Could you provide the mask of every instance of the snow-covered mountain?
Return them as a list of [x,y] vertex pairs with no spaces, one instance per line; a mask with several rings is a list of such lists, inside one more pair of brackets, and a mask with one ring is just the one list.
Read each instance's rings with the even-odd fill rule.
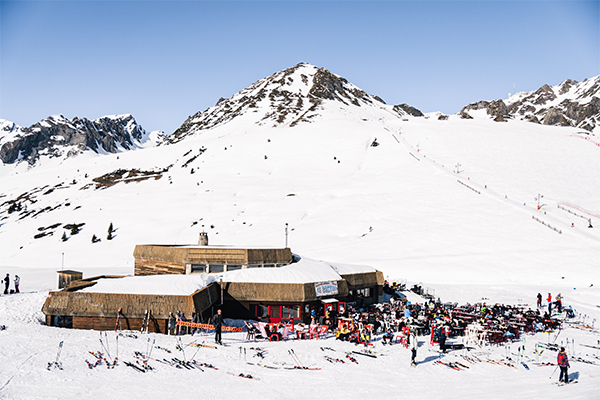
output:
[[573,81],[569,79],[555,86],[545,85],[535,91],[516,93],[505,100],[481,101],[467,105],[457,114],[464,118],[470,118],[472,111],[485,110],[486,114],[497,121],[503,121],[509,118],[514,118],[547,125],[570,126],[577,127],[590,132],[595,131],[600,125],[600,75],[580,82]]
[[325,69],[306,63],[302,63],[284,70],[258,81],[227,99],[221,98],[215,106],[190,116],[173,134],[166,138],[166,143],[175,143],[190,135],[205,131],[235,120],[235,124],[240,126],[253,124],[272,127],[285,126],[293,127],[299,124],[312,122],[325,114],[328,107],[343,109],[359,116],[371,109],[377,112],[384,110],[395,113],[399,116],[412,115],[417,116],[423,114],[418,110],[405,104],[392,107],[386,105],[381,98],[369,94],[350,83],[345,79]]
[[[527,265],[519,273],[522,280],[537,277],[540,271],[555,271],[547,276],[553,281],[566,263],[589,272],[596,268],[600,230],[587,228],[589,218],[595,226],[600,214],[600,194],[596,171],[600,170],[596,135],[580,134],[581,128],[548,126],[512,119],[500,124],[488,118],[423,118],[408,106],[390,106],[334,74],[308,64],[301,64],[262,80],[186,122],[165,145],[99,156],[70,158],[32,170],[0,166],[0,265],[59,266],[64,252],[68,269],[121,268],[119,272],[131,273],[133,246],[144,243],[193,243],[203,228],[210,234],[212,244],[283,245],[285,223],[289,223],[291,250],[308,257],[373,266],[390,275],[419,280],[508,281],[506,265]],[[112,222],[114,231],[109,241],[106,231]],[[540,210],[533,198],[543,196]],[[486,274],[477,272],[485,264]],[[582,271],[577,279],[588,279]]]
[[36,163],[42,157],[63,159],[76,156],[86,151],[102,154],[109,153],[115,153],[121,150],[130,150],[151,142],[151,137],[136,121],[131,114],[107,116],[92,120],[76,117],[70,120],[61,115],[53,115],[29,127],[21,127],[12,122],[5,120],[0,120],[0,160],[6,164],[12,164],[24,161],[32,165]]

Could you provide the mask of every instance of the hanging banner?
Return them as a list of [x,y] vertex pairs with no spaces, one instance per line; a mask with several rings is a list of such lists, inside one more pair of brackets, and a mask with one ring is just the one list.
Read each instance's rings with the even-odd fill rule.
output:
[[315,288],[316,296],[319,297],[329,295],[337,295],[338,293],[338,288],[337,281],[329,281],[327,282],[319,282],[315,283]]

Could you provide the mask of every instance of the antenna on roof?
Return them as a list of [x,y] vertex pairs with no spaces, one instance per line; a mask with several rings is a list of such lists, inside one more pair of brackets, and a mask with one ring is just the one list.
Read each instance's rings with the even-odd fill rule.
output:
[[285,248],[288,248],[288,223],[286,223],[285,226]]

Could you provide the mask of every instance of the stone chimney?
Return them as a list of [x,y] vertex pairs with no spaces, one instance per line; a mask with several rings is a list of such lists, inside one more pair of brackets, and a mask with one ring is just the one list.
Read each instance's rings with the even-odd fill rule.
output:
[[199,238],[198,245],[203,246],[208,246],[208,234],[205,232],[201,232],[199,236]]

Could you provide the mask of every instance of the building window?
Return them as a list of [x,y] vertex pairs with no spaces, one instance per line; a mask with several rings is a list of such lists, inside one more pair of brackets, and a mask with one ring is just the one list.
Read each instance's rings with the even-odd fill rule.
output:
[[227,265],[227,271],[231,271],[238,270],[242,269],[242,265]]
[[224,270],[224,265],[216,265],[212,264],[214,265],[209,265],[209,272],[212,273],[223,272]]
[[192,272],[202,273],[206,272],[206,265],[202,264],[192,264]]
[[365,289],[360,289],[356,290],[356,296],[359,297],[371,297],[371,288],[363,288]]
[[52,316],[51,321],[51,325],[55,327],[57,327],[72,328],[73,320],[72,316],[63,316],[55,315],[57,316]]
[[293,305],[291,306],[282,306],[282,311],[281,315],[283,319],[289,319],[296,318],[294,319],[300,318],[300,306],[298,305]]

